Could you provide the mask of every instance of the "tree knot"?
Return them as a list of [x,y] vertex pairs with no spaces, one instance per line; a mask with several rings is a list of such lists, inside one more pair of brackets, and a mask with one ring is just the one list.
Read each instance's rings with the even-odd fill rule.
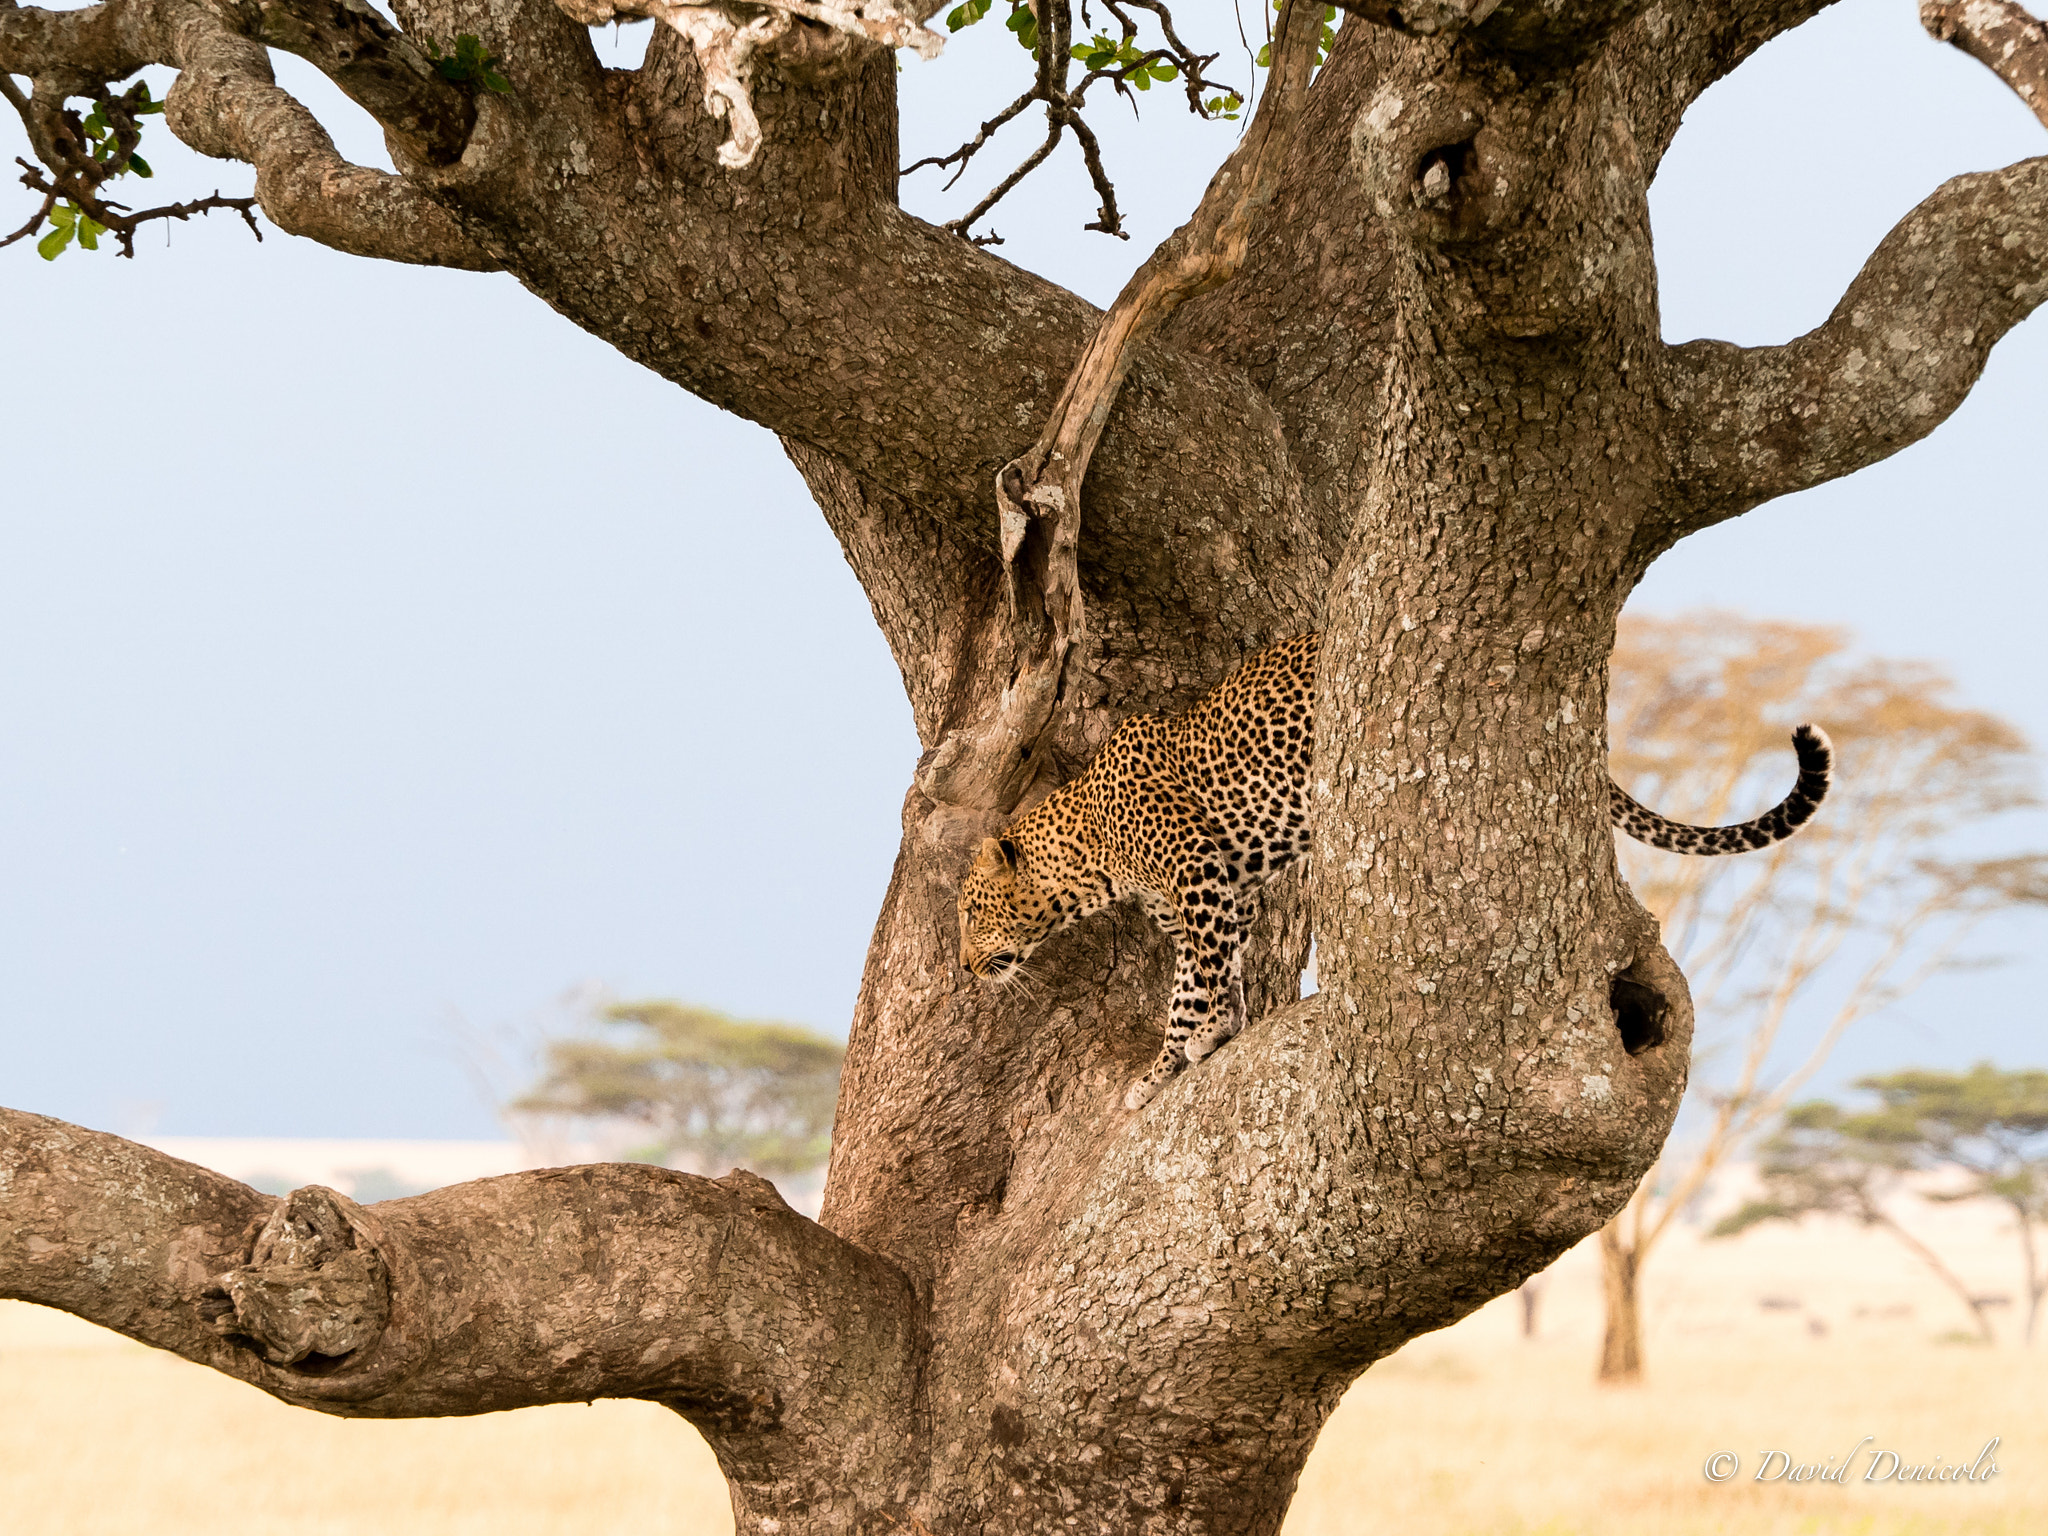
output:
[[390,1283],[383,1260],[364,1238],[353,1215],[353,1203],[328,1188],[313,1185],[290,1193],[273,1211],[256,1238],[249,1263],[220,1275],[201,1303],[201,1312],[217,1334],[249,1341],[272,1364],[313,1370],[362,1350],[380,1337],[390,1317]]

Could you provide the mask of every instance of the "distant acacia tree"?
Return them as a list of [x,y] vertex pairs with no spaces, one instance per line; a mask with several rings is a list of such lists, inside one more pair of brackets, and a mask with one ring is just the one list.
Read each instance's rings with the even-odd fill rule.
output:
[[1795,1221],[1808,1214],[1834,1214],[1889,1233],[1915,1255],[1966,1308],[1982,1341],[1992,1343],[1995,1337],[1983,1302],[1931,1246],[1902,1223],[1894,1210],[1895,1199],[1916,1163],[1909,1148],[1893,1138],[1874,1133],[1873,1116],[1850,1114],[1831,1102],[1816,1100],[1788,1109],[1779,1128],[1759,1146],[1759,1171],[1766,1193],[1719,1221],[1709,1232],[1713,1238],[1733,1237],[1768,1219]]
[[2048,1218],[2048,1069],[2001,1070],[1986,1061],[1963,1073],[1915,1069],[1857,1079],[1856,1088],[1878,1095],[1878,1109],[1853,1115],[1824,1100],[1797,1106],[1764,1147],[1760,1167],[1766,1193],[1716,1225],[1715,1236],[1733,1235],[1762,1220],[1798,1218],[1812,1212],[1846,1215],[1894,1233],[1966,1301],[1986,1342],[1994,1337],[1982,1304],[1944,1265],[1885,1210],[1883,1202],[1909,1170],[1951,1176],[1959,1182],[1923,1193],[1935,1201],[1991,1200],[2012,1212],[2022,1257],[2027,1303],[2025,1339],[2032,1344],[2048,1277],[2040,1258],[2036,1228]]
[[617,1038],[573,1037],[547,1042],[542,1080],[509,1107],[513,1115],[549,1115],[622,1120],[643,1128],[648,1140],[630,1154],[637,1160],[686,1165],[691,1171],[718,1174],[739,1166],[760,1173],[799,1173],[822,1165],[827,1158],[844,1045],[798,1024],[739,1020],[712,1010],[669,1000],[618,1002],[602,1008],[599,1019],[617,1031]]
[[[1950,680],[1925,663],[1853,656],[1841,630],[1700,611],[1672,618],[1625,618],[1611,667],[1610,700],[1611,771],[1636,797],[1693,822],[1731,821],[1774,799],[1791,773],[1786,732],[1802,719],[1824,724],[1839,748],[1837,786],[1817,818],[1795,838],[1745,859],[1685,859],[1621,840],[1621,864],[1633,888],[1662,922],[1666,944],[1687,971],[1700,1021],[1699,1067],[1732,1046],[1734,1066],[1692,1086],[1708,1112],[1698,1137],[1674,1145],[1600,1235],[1606,1322],[1598,1373],[1602,1380],[1636,1380],[1642,1368],[1638,1278],[1652,1247],[1730,1153],[1772,1121],[1853,1023],[1897,1002],[1957,956],[1958,948],[1983,918],[2017,904],[2048,902],[2048,856],[1957,857],[1956,833],[2033,803],[2036,762],[2023,737],[2003,719],[1956,705]],[[1794,1012],[1820,1030],[1792,1065],[1772,1071],[1773,1055]]]
[[1920,1167],[1959,1178],[1960,1183],[1929,1195],[1938,1200],[1985,1199],[2004,1205],[2013,1216],[2023,1262],[2027,1300],[2025,1340],[2033,1344],[2048,1278],[2038,1250],[2036,1225],[2048,1220],[2048,1071],[2037,1069],[2002,1071],[1985,1061],[1962,1074],[1917,1069],[1860,1079],[1856,1086],[1878,1094],[1884,1106],[1871,1120],[1871,1135],[1905,1148]]

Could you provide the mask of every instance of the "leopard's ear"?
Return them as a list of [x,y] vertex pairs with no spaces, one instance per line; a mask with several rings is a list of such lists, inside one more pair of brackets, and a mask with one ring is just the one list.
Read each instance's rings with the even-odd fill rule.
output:
[[1003,873],[1014,875],[1019,852],[1015,843],[1007,838],[988,837],[984,839],[978,851],[975,861],[975,869],[991,874]]

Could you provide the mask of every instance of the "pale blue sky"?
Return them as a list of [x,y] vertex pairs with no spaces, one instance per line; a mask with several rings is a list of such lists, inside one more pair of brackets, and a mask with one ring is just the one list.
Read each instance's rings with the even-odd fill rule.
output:
[[[583,982],[844,1030],[916,749],[899,686],[853,577],[769,434],[696,402],[571,327],[508,279],[378,266],[220,219],[144,236],[137,260],[0,252],[6,344],[0,427],[10,469],[0,539],[0,1102],[119,1130],[193,1134],[479,1136],[495,1129],[457,1060],[456,1032],[515,1024]],[[1848,0],[1716,88],[1691,114],[1654,193],[1668,334],[1777,341],[1819,322],[1884,229],[1946,176],[2048,151],[2048,135],[1985,70],[1920,34],[1911,0]],[[2002,344],[1978,393],[1932,440],[1871,471],[1693,539],[1658,565],[1634,602],[1667,611],[1703,601],[1852,626],[1872,648],[1944,662],[1971,699],[2048,740],[2041,449],[2048,324],[2038,318]],[[1154,92],[1141,136],[1112,100],[1098,111],[1135,236],[1127,245],[1079,229],[1094,211],[1076,166],[1053,167],[993,221],[1007,255],[1105,301],[1152,242],[1183,217],[1232,130],[1182,123],[1170,93]],[[2042,1061],[2038,928],[2005,936],[2016,964],[1942,982],[1844,1047],[1832,1077],[1909,1062]],[[957,142],[1025,67],[1010,35],[985,24],[933,65],[905,62],[906,159]],[[196,160],[155,127],[147,151],[172,195],[246,187],[246,171]],[[378,156],[361,115],[284,59],[352,155]],[[905,187],[910,207],[942,218],[968,205],[923,171]]]

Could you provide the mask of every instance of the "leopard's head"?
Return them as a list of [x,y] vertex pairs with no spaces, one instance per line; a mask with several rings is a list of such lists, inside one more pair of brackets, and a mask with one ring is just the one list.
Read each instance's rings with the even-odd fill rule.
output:
[[1008,837],[985,838],[962,887],[959,902],[962,966],[984,981],[1001,982],[1015,975],[1024,960],[1059,925],[1055,911],[1023,872],[1024,855],[1018,844]]

